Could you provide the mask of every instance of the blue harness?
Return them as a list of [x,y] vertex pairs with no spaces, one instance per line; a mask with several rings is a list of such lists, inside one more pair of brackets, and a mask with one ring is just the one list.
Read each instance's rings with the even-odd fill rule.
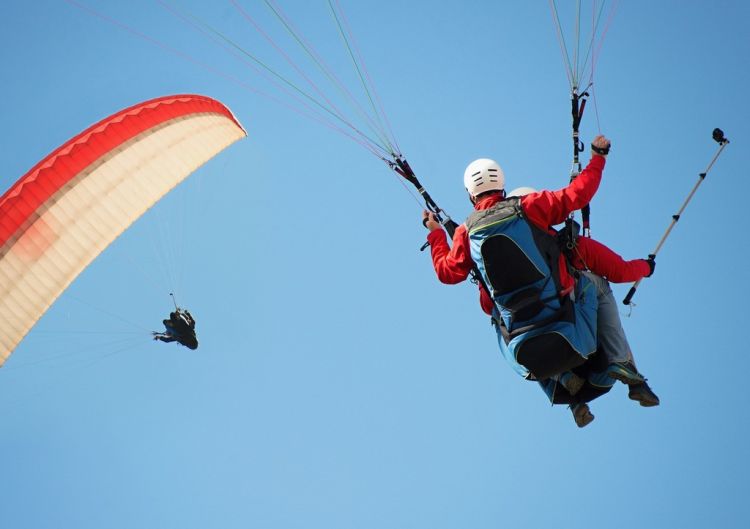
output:
[[489,209],[472,212],[466,222],[472,258],[477,265],[494,301],[493,319],[498,335],[499,346],[505,358],[518,373],[526,378],[540,380],[562,373],[582,364],[596,350],[597,298],[595,286],[583,275],[579,276],[572,294],[560,297],[561,285],[559,271],[560,248],[556,237],[537,227],[527,220],[520,205],[520,198],[514,197],[501,201]]

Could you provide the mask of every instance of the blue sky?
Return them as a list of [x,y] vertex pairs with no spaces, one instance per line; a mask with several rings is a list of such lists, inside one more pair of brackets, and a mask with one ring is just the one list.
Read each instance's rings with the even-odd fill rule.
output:
[[[654,278],[645,281],[624,324],[641,369],[663,403],[647,410],[628,400],[622,384],[591,405],[596,421],[579,431],[565,407],[551,407],[535,385],[523,381],[504,364],[472,285],[444,286],[437,282],[422,244],[421,208],[387,168],[358,144],[252,90],[288,97],[153,1],[82,3],[186,55],[191,61],[61,0],[6,5],[0,25],[3,64],[0,187],[6,189],[47,153],[88,126],[128,105],[167,94],[200,92],[231,107],[250,135],[218,156],[145,215],[94,262],[45,315],[0,371],[0,528],[153,528],[531,528],[596,524],[601,527],[743,527],[750,423],[742,371],[746,360],[747,240],[745,230],[748,117],[748,5],[744,2],[619,2],[595,70],[596,111],[591,100],[581,129],[585,142],[601,131],[614,141],[602,185],[592,205],[593,235],[630,259],[648,255],[716,150],[710,131],[719,125],[731,141],[660,253]],[[464,166],[477,157],[495,157],[505,170],[507,185],[558,188],[566,184],[570,167],[569,90],[548,2],[341,1],[402,150],[434,198],[458,221],[471,211],[461,182]],[[325,2],[282,2],[286,12],[355,93],[359,88]],[[182,6],[252,50],[285,76],[295,74],[229,2],[180,2]],[[170,311],[170,290],[196,316],[201,347],[196,351],[151,341],[149,334]],[[259,0],[241,3],[309,73],[315,71]],[[197,60],[239,77],[250,89],[197,64]],[[570,31],[573,9],[560,5],[561,23]],[[629,285],[617,285],[618,300]]]

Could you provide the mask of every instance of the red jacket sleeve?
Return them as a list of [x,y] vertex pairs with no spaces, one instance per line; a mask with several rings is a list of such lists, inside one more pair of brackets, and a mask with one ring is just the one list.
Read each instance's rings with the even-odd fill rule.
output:
[[448,244],[446,231],[439,229],[429,232],[427,239],[430,245],[433,265],[439,280],[446,284],[455,284],[464,281],[468,276],[474,264],[471,258],[468,235],[465,225],[461,224],[454,233],[452,249]]
[[606,246],[592,239],[584,237],[579,237],[577,243],[577,250],[574,254],[573,266],[578,269],[589,269],[594,273],[605,278],[614,283],[620,283],[636,281],[650,274],[650,268],[646,260],[638,259],[627,261]]
[[522,207],[529,220],[539,227],[545,230],[550,227],[563,222],[571,212],[580,209],[591,201],[599,186],[606,160],[603,156],[594,155],[587,166],[567,187],[557,191],[543,191],[526,195],[521,200]]
[[[445,231],[441,229],[430,232],[427,239],[430,244],[434,268],[440,281],[447,284],[456,284],[466,279],[475,264],[470,255],[470,250],[468,236],[465,225],[460,225],[454,234],[453,247],[449,248]],[[494,301],[479,283],[480,301],[481,309],[490,316],[494,307]]]

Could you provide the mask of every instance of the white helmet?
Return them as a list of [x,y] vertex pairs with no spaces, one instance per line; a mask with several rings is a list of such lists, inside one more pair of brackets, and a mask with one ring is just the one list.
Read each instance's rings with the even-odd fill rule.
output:
[[484,158],[475,160],[469,164],[465,171],[464,178],[464,185],[471,196],[475,197],[487,191],[498,191],[504,189],[504,174],[498,163],[493,160]]
[[522,186],[513,190],[508,193],[507,197],[520,197],[537,192],[537,190],[531,187],[526,186]]

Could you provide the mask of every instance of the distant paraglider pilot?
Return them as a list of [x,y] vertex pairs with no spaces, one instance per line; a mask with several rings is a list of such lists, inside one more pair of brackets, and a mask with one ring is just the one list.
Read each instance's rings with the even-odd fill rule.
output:
[[153,332],[153,339],[165,342],[177,342],[193,350],[197,349],[198,343],[195,331],[195,321],[189,311],[183,309],[177,308],[175,312],[170,312],[170,318],[162,321],[165,327],[165,332]]

